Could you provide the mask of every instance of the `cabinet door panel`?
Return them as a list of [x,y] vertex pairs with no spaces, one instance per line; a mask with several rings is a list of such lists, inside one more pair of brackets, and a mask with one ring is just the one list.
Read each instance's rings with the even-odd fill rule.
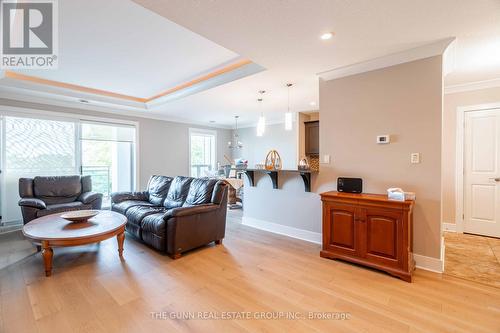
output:
[[305,151],[306,155],[318,155],[319,153],[319,121],[314,121],[316,122],[311,122],[305,123]]
[[354,206],[334,204],[330,203],[325,205],[325,209],[327,225],[323,231],[326,238],[326,249],[329,250],[340,253],[349,254],[353,254],[357,252],[357,242],[358,244],[355,217],[356,208]]
[[364,214],[364,221],[366,229],[366,251],[365,256],[370,259],[380,263],[398,266],[401,258],[403,232],[402,223],[402,213],[395,211],[391,211],[380,209],[366,208]]

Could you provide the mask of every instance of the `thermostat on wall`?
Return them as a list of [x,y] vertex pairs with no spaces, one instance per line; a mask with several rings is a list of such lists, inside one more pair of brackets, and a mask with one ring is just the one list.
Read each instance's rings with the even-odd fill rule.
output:
[[388,135],[381,135],[377,136],[377,143],[380,144],[386,144],[390,143],[390,136]]

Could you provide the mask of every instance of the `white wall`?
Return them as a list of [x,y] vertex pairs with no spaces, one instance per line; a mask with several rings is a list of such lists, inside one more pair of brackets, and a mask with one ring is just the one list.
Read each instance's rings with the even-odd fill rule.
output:
[[[319,234],[321,230],[321,204],[318,193],[305,192],[302,178],[297,173],[279,173],[279,189],[273,189],[269,176],[259,173],[255,173],[255,187],[250,187],[248,182],[245,178],[243,223],[251,224],[256,221],[264,223],[271,223],[288,228],[294,228],[317,234],[315,238],[319,239]],[[240,151],[234,151],[233,157],[242,157],[249,160],[249,168],[253,168],[256,163],[263,163],[267,153],[270,149],[276,149],[279,153],[283,160],[283,169],[297,169],[298,157],[298,139],[297,122],[294,122],[292,131],[286,131],[283,124],[267,125],[265,133],[262,137],[256,137],[256,127],[239,129],[239,136],[245,147]]]
[[246,158],[249,162],[249,168],[253,168],[257,164],[264,163],[267,153],[272,149],[277,150],[282,159],[283,165],[283,169],[296,169],[298,161],[297,155],[298,151],[297,142],[297,129],[296,122],[294,122],[292,131],[285,131],[284,123],[280,124],[267,125],[263,137],[256,137],[256,127],[243,128],[238,130],[239,137],[244,146],[242,150],[236,150],[232,153],[233,158]]
[[[123,116],[114,114],[93,111],[17,101],[5,99],[0,99],[0,105],[10,106],[48,111],[85,115],[95,117],[103,117],[111,119],[117,119],[135,121],[139,123],[139,143],[137,161],[138,159],[139,174],[138,185],[140,189],[145,187],[151,175],[156,174],[172,176],[179,175],[189,175],[189,128],[198,128],[213,129],[215,128],[144,118]],[[217,161],[225,165],[223,155],[225,154],[229,156],[231,154],[227,147],[227,143],[230,139],[231,134],[231,130],[227,129],[216,129],[217,133]]]

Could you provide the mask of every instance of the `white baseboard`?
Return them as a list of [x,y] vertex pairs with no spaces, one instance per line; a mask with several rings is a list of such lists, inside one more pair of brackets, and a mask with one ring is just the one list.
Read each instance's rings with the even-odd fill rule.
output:
[[443,225],[443,231],[452,232],[456,232],[456,224],[454,223],[448,223],[444,222]]
[[[282,235],[318,244],[322,244],[322,234],[292,227],[287,226],[249,217],[242,217],[242,224],[248,226],[258,229]],[[443,273],[444,261],[439,259],[416,254],[413,255],[416,262],[416,267],[422,269],[438,273]]]
[[444,269],[444,261],[441,259],[434,258],[416,254],[413,254],[416,265],[417,268],[426,270],[431,271],[437,273],[443,273]]
[[242,224],[248,226],[278,234],[318,244],[322,244],[322,234],[310,231],[287,226],[266,221],[249,217],[242,217]]

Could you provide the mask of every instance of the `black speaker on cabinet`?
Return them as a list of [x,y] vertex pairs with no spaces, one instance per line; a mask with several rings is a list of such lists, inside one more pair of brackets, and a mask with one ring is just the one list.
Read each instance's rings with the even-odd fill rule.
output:
[[339,177],[337,180],[337,192],[356,193],[362,193],[362,179],[360,178],[351,178]]

